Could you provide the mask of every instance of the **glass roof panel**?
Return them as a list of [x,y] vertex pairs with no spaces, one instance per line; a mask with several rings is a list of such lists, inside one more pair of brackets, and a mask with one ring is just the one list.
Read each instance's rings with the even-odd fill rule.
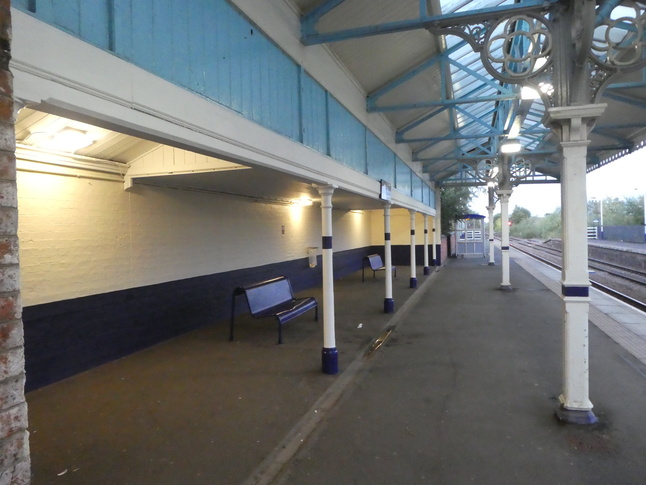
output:
[[[520,86],[504,84],[494,78],[484,67],[479,53],[474,52],[471,46],[458,36],[448,35],[444,39],[450,61],[446,63],[450,97],[456,100],[464,99],[466,101],[451,107],[453,134],[458,136],[455,142],[457,151],[470,156],[493,154],[498,150],[499,143],[505,139],[505,135],[516,132],[510,136],[516,136],[526,150],[544,149],[548,135],[543,125],[545,108],[540,98],[531,102],[521,101],[520,97],[509,99],[509,94],[520,93]],[[523,0],[439,0],[443,14],[458,12],[476,13],[480,10],[502,6],[523,3]],[[524,36],[518,36],[513,44],[507,46],[500,42],[491,45],[491,55],[496,58],[505,57],[503,49],[511,48],[515,58],[524,59],[524,54],[531,46]],[[519,60],[510,68],[519,71],[528,68]],[[622,32],[612,32],[617,39],[624,39],[627,34],[624,28]],[[515,27],[524,31],[527,26],[520,22]],[[472,102],[474,98],[482,98],[482,102]],[[520,134],[517,132],[519,120],[521,124]],[[500,100],[490,99],[503,94]]]

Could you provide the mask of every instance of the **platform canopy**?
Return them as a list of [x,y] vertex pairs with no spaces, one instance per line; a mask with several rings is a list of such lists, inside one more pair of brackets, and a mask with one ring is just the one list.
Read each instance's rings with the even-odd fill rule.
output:
[[[520,142],[520,150],[511,157],[512,175],[518,183],[558,182],[560,177],[559,137],[544,125],[547,109],[577,102],[562,102],[570,88],[556,78],[554,54],[568,42],[581,42],[581,32],[595,32],[586,57],[579,60],[589,71],[588,88],[592,102],[608,104],[589,137],[587,168],[593,170],[642,146],[646,137],[646,84],[640,60],[631,58],[643,42],[644,3],[613,0],[598,1],[593,15],[576,9],[588,1],[528,0],[293,0],[302,13],[302,41],[305,45],[326,44],[357,79],[367,94],[367,111],[383,113],[396,130],[396,142],[409,144],[414,158],[437,184],[484,185],[495,170],[502,151],[511,148],[507,143]],[[554,18],[565,9],[573,10],[574,27],[566,40],[555,36]]]

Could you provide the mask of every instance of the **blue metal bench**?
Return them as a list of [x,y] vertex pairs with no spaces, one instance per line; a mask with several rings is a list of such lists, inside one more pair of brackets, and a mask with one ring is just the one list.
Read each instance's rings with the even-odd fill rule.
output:
[[276,317],[278,324],[278,344],[282,344],[282,325],[312,309],[315,309],[315,320],[318,321],[318,304],[314,297],[295,299],[289,280],[284,275],[276,278],[254,284],[249,286],[236,288],[233,294],[229,341],[233,340],[233,335],[236,297],[245,294],[250,312],[255,318]]
[[[373,272],[373,278],[375,277],[376,271],[385,271],[385,266],[380,255],[378,254],[373,254],[364,257],[363,261],[362,270],[362,282],[366,281],[364,273],[366,266],[366,262],[370,268]],[[393,275],[396,277],[396,267],[392,266]]]

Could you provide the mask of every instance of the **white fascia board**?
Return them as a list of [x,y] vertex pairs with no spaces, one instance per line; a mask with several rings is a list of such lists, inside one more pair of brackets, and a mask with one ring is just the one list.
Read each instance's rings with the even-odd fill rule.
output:
[[[253,164],[271,168],[321,184],[332,184],[356,194],[375,199],[379,191],[379,182],[307,147],[261,126],[218,104],[164,80],[115,56],[48,25],[16,9],[12,9],[13,23],[13,57],[11,68],[14,75],[14,94],[17,99],[34,108],[73,113],[83,121],[114,128],[122,132],[149,138],[227,160]],[[402,201],[406,206],[419,204],[413,198],[406,198],[415,204]]]

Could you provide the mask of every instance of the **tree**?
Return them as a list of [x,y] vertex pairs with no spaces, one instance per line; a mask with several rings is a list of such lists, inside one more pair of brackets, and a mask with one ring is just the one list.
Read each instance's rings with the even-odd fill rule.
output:
[[522,207],[516,206],[513,211],[509,218],[512,224],[519,224],[525,220],[531,218],[531,212],[527,209]]
[[502,228],[501,223],[501,213],[496,213],[498,214],[495,214],[493,219],[494,227],[494,232],[500,233]]
[[643,225],[643,196],[638,197],[621,199],[617,198],[608,198],[601,200],[589,200],[587,205],[588,207],[588,226],[594,226],[601,225],[601,213],[603,210],[603,226],[618,226]]
[[441,198],[441,228],[442,234],[446,234],[451,231],[451,225],[459,216],[470,212],[469,204],[473,195],[470,187],[442,187],[440,192]]

